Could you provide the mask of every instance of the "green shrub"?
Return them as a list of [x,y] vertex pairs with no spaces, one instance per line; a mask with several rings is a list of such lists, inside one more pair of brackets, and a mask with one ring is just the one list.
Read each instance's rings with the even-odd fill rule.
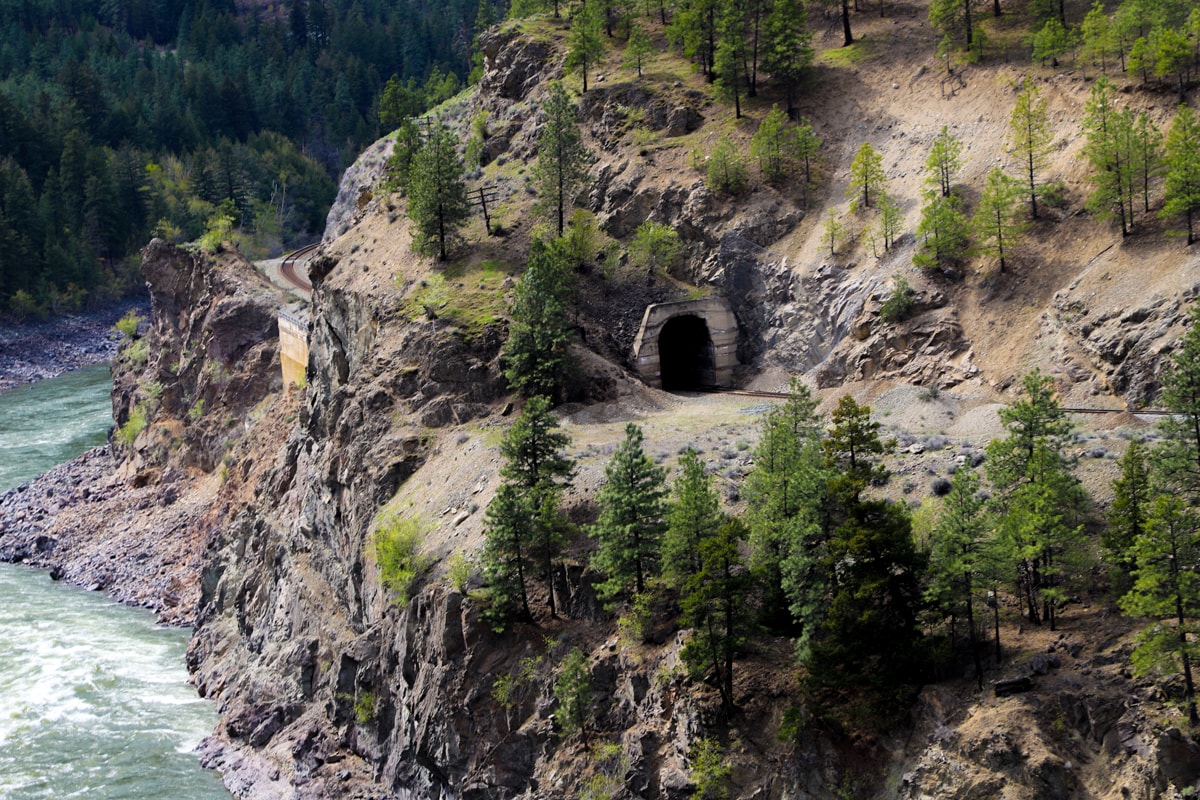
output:
[[147,363],[149,355],[149,343],[146,337],[142,337],[133,341],[125,347],[123,354],[128,360],[131,366],[135,369],[140,369]]
[[648,592],[644,592],[635,597],[628,610],[618,620],[618,628],[624,638],[632,644],[640,644],[647,640],[650,632],[652,620],[652,600]]
[[33,295],[23,289],[18,289],[9,300],[8,309],[18,322],[23,322],[29,319],[42,319],[46,313],[44,306],[37,302]]
[[696,786],[695,796],[704,800],[726,800],[730,794],[726,783],[732,772],[731,767],[719,743],[711,739],[700,739],[692,748],[690,753],[691,767],[691,777]]
[[645,270],[649,275],[661,269],[669,272],[678,262],[684,251],[677,232],[668,225],[648,220],[637,227],[629,252],[630,261],[633,265]]
[[884,322],[893,323],[907,319],[912,312],[914,304],[913,290],[906,280],[902,275],[896,274],[893,278],[893,289],[880,309],[880,317]]
[[136,335],[141,325],[146,319],[135,310],[130,310],[114,325],[115,329],[129,339],[133,339]]
[[198,421],[204,416],[205,403],[204,399],[200,398],[192,405],[188,412],[188,416],[191,421]]
[[572,266],[578,269],[593,261],[600,249],[600,243],[603,236],[592,213],[584,209],[576,209],[571,215],[561,240],[564,250]]
[[377,697],[371,692],[367,691],[360,694],[354,706],[356,720],[361,724],[365,724],[369,722],[374,718],[377,706]]
[[1066,207],[1066,187],[1064,181],[1058,180],[1048,182],[1037,187],[1037,194],[1039,202],[1046,207],[1060,209]]
[[473,567],[469,559],[460,552],[456,552],[448,558],[446,575],[451,586],[459,594],[464,594],[471,578]]
[[116,432],[116,439],[127,446],[131,446],[136,438],[148,425],[146,407],[139,402],[130,412],[128,419]]
[[397,593],[399,604],[406,604],[417,578],[427,565],[427,560],[417,552],[421,542],[420,523],[415,519],[391,514],[378,520],[374,538],[375,556],[380,572],[381,583],[387,588]]
[[741,194],[749,188],[749,175],[743,157],[734,142],[727,136],[722,136],[707,162],[706,178],[709,189],[715,193]]

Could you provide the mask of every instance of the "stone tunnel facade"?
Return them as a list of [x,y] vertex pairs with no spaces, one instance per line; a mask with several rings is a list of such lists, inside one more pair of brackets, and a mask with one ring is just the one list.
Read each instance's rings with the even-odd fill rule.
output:
[[656,304],[647,307],[634,346],[633,355],[635,371],[645,383],[656,388],[675,389],[694,389],[731,386],[737,358],[738,325],[727,300],[719,296],[704,299]]

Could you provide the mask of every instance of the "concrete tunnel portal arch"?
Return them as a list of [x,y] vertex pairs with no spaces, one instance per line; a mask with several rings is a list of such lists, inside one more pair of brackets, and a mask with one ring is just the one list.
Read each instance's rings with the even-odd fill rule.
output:
[[698,300],[656,304],[647,307],[634,346],[634,369],[644,382],[651,386],[668,390],[689,390],[731,386],[736,359],[738,331],[737,322],[725,298],[711,297]]

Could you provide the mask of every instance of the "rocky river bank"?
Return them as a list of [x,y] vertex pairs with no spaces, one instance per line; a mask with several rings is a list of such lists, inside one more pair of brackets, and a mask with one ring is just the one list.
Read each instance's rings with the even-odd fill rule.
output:
[[115,323],[132,308],[147,316],[149,307],[147,298],[139,297],[126,300],[99,310],[69,315],[45,321],[0,326],[0,393],[19,386],[54,377],[75,369],[103,363],[112,359],[118,350],[120,337],[114,330]]

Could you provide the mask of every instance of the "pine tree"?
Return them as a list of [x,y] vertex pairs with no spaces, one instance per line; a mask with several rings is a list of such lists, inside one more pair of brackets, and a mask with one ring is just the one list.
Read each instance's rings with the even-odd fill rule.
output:
[[871,418],[870,406],[859,405],[850,395],[843,395],[831,415],[831,427],[822,442],[826,467],[836,473],[831,482],[832,493],[845,507],[857,502],[869,485],[885,482],[890,472],[881,463],[881,457],[892,449],[894,443],[879,439],[880,422]]
[[526,574],[532,571],[530,561],[532,546],[529,536],[536,513],[518,486],[506,482],[499,488],[485,512],[485,543],[480,557],[481,571],[488,588],[490,603],[484,615],[495,630],[502,631],[513,621],[527,621],[532,619],[526,586]]
[[776,629],[788,627],[790,622],[788,595],[798,596],[804,589],[785,576],[785,564],[795,551],[812,548],[822,534],[818,513],[830,478],[824,466],[821,417],[816,413],[816,403],[805,385],[793,379],[787,402],[774,408],[763,421],[762,432],[753,456],[754,469],[747,478],[745,490],[748,502],[747,520],[749,525],[752,563],[763,591],[763,610],[767,624]]
[[720,98],[733,101],[735,110],[735,119],[740,119],[742,115],[742,93],[748,82],[746,71],[749,56],[746,33],[748,20],[747,13],[743,0],[723,0],[720,24],[720,39],[717,46],[714,62],[716,77],[716,91]]
[[797,85],[811,67],[814,56],[805,5],[798,0],[773,0],[766,22],[766,35],[762,57],[763,70],[784,86],[787,103],[787,113],[789,117],[795,113],[795,90]]
[[946,597],[949,612],[956,616],[961,608],[967,626],[969,647],[975,667],[978,689],[983,689],[982,664],[975,617],[976,596],[989,572],[988,552],[990,543],[989,530],[985,524],[984,505],[978,476],[971,468],[964,466],[956,471],[935,528],[930,554],[930,586],[926,593],[927,598]]
[[949,127],[944,124],[939,134],[935,138],[926,163],[926,169],[929,174],[927,182],[938,187],[943,197],[949,197],[951,192],[951,184],[953,176],[961,169],[962,160],[961,155],[961,143],[949,131]]
[[692,629],[692,637],[683,648],[681,656],[694,676],[702,678],[710,674],[714,676],[721,696],[723,709],[727,715],[734,710],[733,677],[733,656],[741,647],[749,627],[748,601],[750,578],[742,563],[739,546],[745,537],[745,527],[738,519],[726,519],[701,539],[698,545],[698,570],[685,580],[680,591],[680,606],[684,623]]
[[955,267],[965,259],[970,250],[970,226],[961,206],[961,200],[957,195],[939,196],[934,190],[926,190],[923,194],[925,200],[916,233],[923,238],[921,246],[913,258],[914,265],[924,268],[946,269]]
[[1191,310],[1188,328],[1180,340],[1162,377],[1162,404],[1174,413],[1162,421],[1159,426],[1163,441],[1156,450],[1155,457],[1158,478],[1164,490],[1194,503],[1200,499],[1200,304]]
[[750,148],[751,156],[758,161],[760,173],[764,181],[774,184],[783,181],[788,175],[789,130],[786,116],[776,103],[763,119],[751,139]]
[[1085,58],[1090,58],[1093,63],[1099,62],[1101,74],[1107,74],[1108,59],[1114,51],[1114,41],[1112,27],[1102,3],[1096,0],[1081,24],[1082,51]]
[[1162,146],[1163,140],[1162,133],[1145,112],[1138,114],[1132,130],[1133,142],[1133,170],[1136,182],[1141,184],[1144,212],[1148,213],[1150,209],[1149,199],[1151,183],[1161,170],[1163,166]]
[[605,581],[597,585],[597,592],[602,600],[611,601],[623,595],[644,593],[648,579],[657,573],[662,536],[665,529],[666,498],[665,473],[644,451],[642,430],[630,422],[625,429],[626,437],[614,454],[605,471],[606,480],[597,497],[601,515],[590,533],[598,542],[598,548],[591,558],[592,567],[605,576]]
[[972,227],[981,253],[998,258],[1001,272],[1006,269],[1006,254],[1016,247],[1027,226],[1021,206],[1022,200],[1022,189],[1019,181],[1006,175],[997,167],[989,173],[987,182],[972,220]]
[[879,211],[878,232],[885,251],[890,249],[895,243],[900,233],[900,228],[903,222],[903,216],[900,206],[889,194],[885,193],[879,197],[877,206]]
[[601,32],[603,25],[602,13],[597,5],[598,0],[586,0],[572,18],[565,66],[569,70],[579,69],[582,80],[582,91],[586,93],[588,86],[588,71],[596,65],[604,53],[604,44]]
[[575,199],[587,179],[587,167],[592,155],[583,144],[579,132],[578,111],[576,105],[568,96],[561,82],[551,83],[545,105],[545,120],[539,137],[537,162],[533,169],[542,210],[550,214],[555,223],[557,236],[563,235],[567,209],[574,205]]
[[850,182],[845,194],[851,198],[851,210],[857,211],[863,208],[871,208],[872,199],[886,193],[886,176],[883,169],[882,157],[869,143],[865,142],[860,147],[850,167]]
[[1115,569],[1124,574],[1113,574],[1110,579],[1115,583],[1122,583],[1126,575],[1131,574],[1137,563],[1132,558],[1132,549],[1137,538],[1144,533],[1151,499],[1150,471],[1145,447],[1134,439],[1120,460],[1120,475],[1113,483],[1113,499],[1107,517],[1107,525],[1101,536],[1102,544]]
[[414,245],[421,252],[437,251],[439,260],[444,261],[448,259],[448,244],[467,221],[470,213],[463,176],[463,163],[456,150],[454,140],[448,128],[439,122],[432,125],[423,144],[414,156],[408,178],[408,214],[415,226]]
[[803,681],[815,706],[833,710],[857,725],[881,724],[906,705],[904,687],[913,681],[924,659],[918,617],[922,601],[920,578],[926,562],[913,543],[910,518],[903,505],[877,500],[855,500],[847,507],[847,516],[833,534],[819,568],[828,578],[830,589],[822,619],[810,641],[804,664],[807,673]]
[[711,82],[714,77],[714,60],[716,54],[720,0],[687,0],[678,5],[675,17],[667,33],[681,48],[685,56],[696,61],[706,78]]
[[1167,134],[1165,145],[1165,156],[1164,205],[1160,215],[1167,217],[1185,216],[1187,229],[1187,244],[1191,245],[1195,240],[1193,220],[1196,214],[1200,212],[1200,125],[1194,112],[1187,105],[1180,105]]
[[708,160],[706,167],[706,183],[714,193],[743,194],[749,187],[749,179],[742,154],[728,135],[721,137]]
[[1134,116],[1130,109],[1115,109],[1115,88],[1107,78],[1102,76],[1094,84],[1085,108],[1083,125],[1087,143],[1083,152],[1094,167],[1091,176],[1094,189],[1088,200],[1088,206],[1099,216],[1106,218],[1115,216],[1119,218],[1123,237],[1128,235],[1133,215],[1132,206],[1135,177]]
[[975,32],[972,17],[972,3],[977,0],[934,0],[929,9],[928,18],[931,26],[945,37],[948,43],[961,37],[964,50],[971,51],[974,42]]
[[1062,573],[1078,553],[1082,511],[1087,499],[1062,448],[1073,429],[1055,395],[1052,380],[1035,370],[1023,380],[1024,397],[999,413],[1009,436],[988,444],[987,474],[996,492],[1000,536],[1009,557],[1016,565],[1017,587],[1026,604],[1029,620],[1037,625],[1046,620],[1055,629],[1057,608],[1064,595]]
[[723,519],[718,500],[704,466],[695,450],[688,447],[680,458],[681,474],[674,484],[675,500],[671,503],[668,513],[668,526],[662,540],[662,564],[664,576],[672,587],[681,588],[690,576],[697,574],[702,567],[699,548],[702,541],[713,535]]
[[1190,724],[1200,724],[1196,703],[1192,666],[1199,654],[1196,641],[1200,628],[1200,535],[1200,520],[1185,498],[1175,495],[1159,495],[1154,501],[1145,530],[1135,541],[1132,551],[1137,565],[1133,589],[1121,599],[1122,610],[1129,615],[1158,618],[1138,636],[1138,645],[1133,654],[1134,669],[1139,673],[1166,669],[1173,672],[1177,663],[1184,676],[1184,700],[1187,705]]
[[623,62],[623,66],[636,68],[638,78],[643,77],[643,69],[646,62],[654,52],[654,46],[650,37],[642,25],[636,23],[632,25],[626,45],[625,58]]
[[527,267],[516,288],[514,301],[510,314],[512,320],[502,356],[507,380],[512,387],[527,397],[541,396],[554,397],[561,391],[568,356],[569,328],[567,304],[572,288],[572,271],[562,249],[533,238]]
[[554,713],[554,717],[566,737],[578,731],[585,745],[588,740],[588,725],[591,714],[591,707],[593,694],[591,673],[588,658],[579,647],[574,647],[566,656],[554,686],[554,695],[559,704]]
[[1033,36],[1033,58],[1044,66],[1047,59],[1051,61],[1051,66],[1057,68],[1059,64],[1058,58],[1069,52],[1075,47],[1076,41],[1074,36],[1057,17],[1052,17],[1046,21],[1041,29]]
[[487,537],[482,557],[484,575],[491,579],[502,610],[497,621],[501,625],[511,619],[516,605],[513,593],[519,591],[521,619],[530,617],[525,583],[535,568],[539,568],[548,593],[548,606],[551,616],[556,616],[553,572],[559,554],[564,523],[559,507],[562,494],[574,474],[574,462],[563,453],[570,442],[569,436],[560,430],[545,396],[537,396],[528,401],[521,415],[509,430],[499,448],[506,462],[499,472],[504,482],[489,507]]
[[1037,219],[1037,177],[1044,165],[1052,140],[1048,118],[1047,103],[1041,96],[1040,90],[1027,80],[1019,93],[1010,120],[1009,136],[1013,149],[1021,160],[1027,178],[1032,219]]

